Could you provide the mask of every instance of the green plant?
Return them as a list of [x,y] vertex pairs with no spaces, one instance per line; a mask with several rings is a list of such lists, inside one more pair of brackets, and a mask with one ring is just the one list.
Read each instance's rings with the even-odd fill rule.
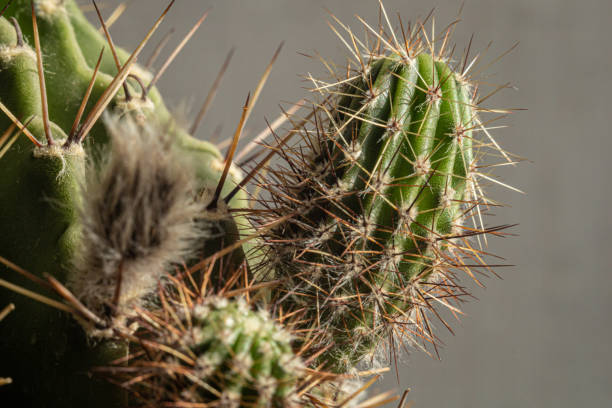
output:
[[470,230],[462,223],[483,204],[474,194],[473,179],[476,164],[472,148],[477,106],[468,76],[451,68],[444,48],[434,53],[418,35],[405,45],[387,45],[384,50],[367,52],[370,58],[337,85],[321,87],[329,97],[322,109],[326,115],[316,129],[302,133],[302,141],[309,149],[287,149],[283,151],[284,167],[270,167],[272,201],[279,204],[270,211],[273,218],[293,214],[290,222],[270,231],[268,257],[275,271],[274,276],[287,286],[277,301],[303,311],[301,327],[312,330],[322,344],[333,344],[326,355],[333,368],[344,373],[366,356],[376,355],[380,345],[397,326],[414,320],[419,308],[454,292],[449,269],[462,267],[462,239]]
[[[142,156],[116,157],[114,163],[123,165],[125,178],[104,190],[103,177],[112,180],[117,167],[102,173],[110,151],[122,152],[118,143],[109,150],[110,135],[129,130],[163,129],[165,140],[193,176],[179,190],[191,189],[192,214],[207,225],[207,232],[198,233],[198,248],[191,251],[194,262],[216,251],[217,246],[233,243],[239,239],[240,215],[229,217],[228,208],[246,200],[241,190],[227,203],[223,200],[241,179],[236,168],[224,168],[222,156],[214,146],[191,137],[176,125],[155,88],[153,76],[133,63],[145,42],[131,55],[113,47],[87,22],[73,1],[41,0],[34,2],[19,0],[8,4],[0,18],[0,108],[0,127],[3,131],[2,174],[0,181],[0,226],[0,256],[30,273],[13,279],[13,283],[29,290],[44,288],[51,291],[59,285],[71,285],[79,300],[97,312],[106,307],[104,316],[114,319],[118,311],[109,312],[107,308],[126,308],[132,303],[120,301],[135,287],[121,277],[135,276],[122,267],[139,267],[133,248],[145,245],[158,246],[159,222],[165,219],[176,223],[166,206],[175,186],[181,183],[177,169],[162,168],[150,179],[142,178],[146,162],[156,153],[162,157],[167,152],[156,148],[162,140],[139,138]],[[69,315],[3,289],[2,299],[15,303],[17,310],[2,328],[0,344],[8,367],[22,393],[41,400],[87,401],[92,392],[86,370],[93,365],[106,363],[127,353],[126,342],[90,340]],[[118,243],[116,231],[108,231],[109,224],[94,232],[94,215],[101,215],[100,208],[92,209],[97,198],[116,223],[137,219],[151,224],[116,225],[125,234],[141,229],[141,235],[123,237],[126,242]],[[156,205],[143,196],[147,189],[166,201],[154,211],[157,219],[135,218]],[[109,111],[133,119],[132,127],[119,126],[117,121],[98,121],[107,106]],[[155,289],[160,272],[151,269],[148,284],[138,288],[138,299]],[[102,280],[116,288],[118,294],[105,299],[105,303],[92,301],[93,292],[98,300],[107,294],[99,284]],[[113,188],[120,197],[112,208],[105,195]],[[150,266],[154,259],[154,250],[145,250]],[[137,185],[141,190],[128,197],[124,193]],[[164,264],[184,260],[175,253]],[[102,244],[124,245],[106,252]],[[126,168],[130,157],[135,158],[137,168]],[[236,251],[231,256],[240,262],[242,254]],[[98,391],[112,399],[113,392]],[[85,248],[80,238],[84,226]],[[83,275],[91,280],[83,286]],[[102,256],[107,265],[98,265]],[[110,403],[101,397],[100,405]],[[153,264],[162,271],[164,265]],[[86,214],[84,223],[79,213]],[[11,269],[1,266],[3,273]],[[90,194],[95,190],[103,195]]]
[[[299,401],[296,393],[298,380],[302,375],[302,361],[294,353],[290,344],[291,336],[285,329],[275,324],[266,311],[254,312],[243,298],[233,301],[221,297],[209,296],[185,310],[181,305],[174,310],[181,319],[174,321],[168,321],[151,331],[151,341],[170,346],[171,350],[156,349],[154,359],[163,362],[162,366],[151,366],[150,358],[142,358],[132,362],[131,366],[147,377],[146,382],[136,384],[135,388],[145,401],[152,405],[182,401],[194,404],[205,404],[218,403],[223,406],[234,407],[242,406],[273,407],[293,406]],[[125,376],[128,381],[137,376],[132,372]]]
[[[351,392],[349,380],[381,363],[379,356],[403,341],[426,348],[437,343],[429,321],[431,312],[447,325],[434,306],[440,304],[456,312],[454,303],[467,293],[455,281],[456,273],[488,268],[483,253],[470,242],[507,227],[484,228],[481,215],[491,203],[480,194],[479,165],[490,148],[512,161],[494,142],[480,142],[475,133],[488,131],[478,116],[483,109],[467,56],[454,62],[448,41],[452,26],[437,40],[427,35],[422,22],[400,35],[366,25],[371,37],[360,41],[344,23],[354,62],[326,82],[313,79],[316,98],[305,118],[287,115],[292,128],[260,159],[244,177],[232,162],[243,127],[269,73],[272,62],[245,107],[226,157],[213,144],[196,140],[177,125],[154,86],[176,53],[155,76],[134,62],[174,1],[131,55],[116,47],[95,3],[105,37],[89,24],[73,0],[15,0],[0,11],[0,167],[0,207],[0,272],[13,274],[12,283],[0,279],[0,300],[18,306],[0,327],[0,349],[15,380],[7,397],[38,406],[91,406],[91,395],[96,395],[95,407],[146,406],[346,406],[368,385]],[[247,199],[246,184],[256,179],[264,193]],[[176,51],[190,38],[205,14]],[[373,398],[372,404],[386,400],[384,395]]]

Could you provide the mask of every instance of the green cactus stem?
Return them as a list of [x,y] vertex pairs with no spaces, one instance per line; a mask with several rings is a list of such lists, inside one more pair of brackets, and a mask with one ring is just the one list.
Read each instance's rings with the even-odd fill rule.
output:
[[[65,282],[73,255],[78,247],[77,211],[80,198],[80,187],[84,174],[86,154],[79,143],[66,143],[67,135],[54,121],[45,124],[35,52],[23,42],[19,32],[7,19],[0,18],[0,81],[3,85],[0,90],[0,100],[5,108],[10,105],[28,125],[26,132],[33,140],[20,135],[1,158],[2,174],[0,181],[0,223],[2,230],[0,237],[1,256],[42,278],[46,274]],[[15,303],[17,310],[5,320],[0,330],[0,348],[4,367],[10,370],[14,382],[0,391],[3,401],[40,406],[56,406],[57,401],[80,404],[87,403],[89,392],[100,392],[102,406],[119,406],[125,399],[124,393],[115,391],[113,386],[86,376],[86,367],[115,359],[125,355],[127,349],[121,343],[109,342],[100,345],[90,344],[72,317],[64,312],[47,307],[2,288],[2,301]],[[10,273],[10,280],[15,284],[40,291],[40,286],[2,267],[3,273]],[[3,114],[3,129],[11,128]]]
[[326,350],[322,357],[330,369],[339,372],[355,371],[358,362],[370,365],[382,354],[389,338],[414,343],[420,340],[427,345],[436,341],[425,313],[435,312],[434,305],[445,305],[466,292],[453,281],[456,271],[463,270],[472,275],[467,264],[486,265],[466,241],[468,236],[489,233],[487,229],[463,226],[465,220],[472,217],[483,203],[474,193],[475,157],[473,150],[473,130],[477,122],[474,88],[467,73],[455,69],[443,49],[435,52],[428,47],[425,35],[418,31],[396,38],[409,38],[405,44],[387,44],[376,50],[362,51],[356,44],[352,54],[365,52],[369,57],[359,57],[357,68],[336,84],[315,80],[315,90],[323,94],[325,100],[315,108],[316,128],[305,131],[297,144],[282,147],[283,164],[268,166],[270,177],[264,184],[271,196],[265,203],[275,203],[260,221],[264,226],[289,215],[291,220],[266,234],[268,251],[267,262],[263,267],[271,269],[273,278],[283,281],[274,301],[277,307],[296,312],[296,326],[308,334],[304,337]]

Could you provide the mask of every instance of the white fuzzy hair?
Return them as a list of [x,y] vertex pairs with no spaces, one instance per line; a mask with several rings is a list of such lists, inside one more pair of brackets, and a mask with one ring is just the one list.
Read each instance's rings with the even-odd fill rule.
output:
[[[76,260],[76,271],[71,282],[71,288],[87,307],[99,314],[106,315],[113,309],[108,306],[115,306],[118,313],[124,314],[142,301],[143,297],[155,290],[160,279],[172,264],[180,262],[190,254],[199,231],[194,220],[202,208],[194,201],[193,184],[193,171],[184,164],[184,160],[175,152],[165,129],[155,125],[138,123],[130,119],[106,118],[106,125],[111,138],[111,147],[105,152],[105,158],[100,166],[90,166],[83,190],[81,217],[83,230],[81,251]],[[115,294],[120,274],[121,278],[120,293],[117,299]]]

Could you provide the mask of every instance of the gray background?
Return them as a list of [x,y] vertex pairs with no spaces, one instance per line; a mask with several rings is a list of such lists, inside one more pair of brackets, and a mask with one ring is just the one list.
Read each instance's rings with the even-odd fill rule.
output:
[[[520,236],[490,241],[490,251],[503,256],[515,267],[499,270],[503,279],[485,279],[487,289],[474,288],[474,295],[480,299],[466,304],[461,322],[454,322],[454,337],[439,324],[438,331],[444,343],[440,362],[416,351],[402,360],[399,382],[391,372],[378,389],[411,387],[410,399],[419,407],[587,407],[612,406],[612,390],[609,311],[612,305],[609,253],[611,240],[609,157],[612,144],[610,136],[611,52],[610,48],[612,5],[611,1],[512,0],[508,1],[468,0],[454,38],[460,51],[475,32],[474,50],[482,50],[489,40],[494,41],[489,60],[520,40],[519,48],[486,71],[487,79],[499,83],[511,82],[518,90],[506,90],[488,102],[494,106],[528,108],[504,121],[510,128],[495,131],[497,140],[509,150],[531,161],[498,171],[503,180],[527,192],[526,196],[492,187],[489,194],[508,206],[495,212],[488,224],[521,223],[511,231]],[[233,132],[248,90],[252,90],[278,44],[284,39],[285,46],[248,126],[252,134],[264,127],[263,117],[276,118],[280,101],[296,101],[307,93],[299,73],[323,74],[321,65],[296,53],[316,50],[340,63],[347,52],[327,26],[324,5],[362,34],[356,13],[372,23],[378,21],[376,0],[178,0],[164,27],[184,34],[203,10],[212,6],[210,17],[159,84],[171,108],[197,110],[228,50],[235,45],[237,52],[214,105],[198,136],[207,139],[217,125],[223,124],[223,138]],[[111,29],[117,42],[133,48],[167,1],[163,0],[134,0],[123,18]],[[452,21],[461,2],[453,0],[385,0],[389,13],[400,12],[405,20],[424,16],[435,5],[438,28]],[[105,16],[120,1],[106,1]]]

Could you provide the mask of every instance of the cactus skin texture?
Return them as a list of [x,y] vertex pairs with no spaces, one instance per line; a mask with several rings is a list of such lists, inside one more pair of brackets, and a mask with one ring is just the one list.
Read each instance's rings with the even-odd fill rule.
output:
[[[125,355],[126,349],[123,342],[89,343],[83,331],[70,315],[2,289],[2,301],[13,302],[19,309],[18,317],[8,316],[5,324],[0,329],[0,349],[2,353],[2,367],[12,376],[14,383],[0,390],[1,400],[34,406],[54,406],[52,401],[63,401],[68,404],[86,404],[92,392],[101,393],[100,403],[107,406],[119,406],[126,397],[114,387],[99,380],[92,380],[85,373],[86,368],[110,361]],[[0,190],[3,211],[0,223],[4,226],[0,243],[3,253],[15,254],[14,262],[31,271],[43,271],[59,279],[66,277],[66,265],[70,260],[78,243],[75,227],[76,215],[75,207],[70,206],[79,197],[76,191],[83,167],[83,150],[78,144],[67,149],[44,146],[32,149],[32,144],[24,137],[15,143],[19,153],[3,158],[3,165],[12,164],[3,174]],[[11,281],[24,287],[33,286],[30,281],[12,274]],[[21,206],[4,205],[6,201],[18,198]],[[40,238],[33,243],[26,240],[37,232]],[[19,227],[13,220],[29,220]],[[54,207],[54,211],[45,211],[46,206]],[[30,248],[27,253],[20,250],[25,247]]]
[[322,358],[334,372],[354,371],[357,362],[370,362],[381,354],[382,345],[394,334],[413,343],[415,337],[435,342],[423,314],[438,300],[463,294],[453,280],[453,268],[461,268],[461,250],[455,242],[464,233],[462,221],[478,203],[467,191],[473,165],[472,134],[474,116],[471,86],[461,74],[453,71],[445,58],[415,43],[372,56],[355,75],[353,71],[333,89],[326,82],[327,102],[314,114],[320,116],[317,128],[303,133],[300,147],[283,147],[284,166],[268,168],[271,177],[265,184],[277,205],[263,221],[263,226],[278,218],[293,215],[291,222],[272,230],[267,238],[269,254],[267,258],[275,278],[284,281],[284,290],[279,290],[275,302],[290,310],[303,311],[296,325],[316,337],[321,348],[328,347]]
[[[38,14],[39,29],[43,51],[50,117],[65,133],[69,132],[92,75],[101,50],[105,49],[86,112],[90,110],[116,74],[117,69],[107,41],[85,18],[74,0],[35,0],[34,4]],[[185,160],[190,162],[196,173],[200,189],[215,190],[223,167],[223,158],[217,148],[209,142],[196,139],[174,124],[174,119],[166,107],[157,89],[153,87],[143,96],[139,84],[131,79],[127,83],[131,98],[127,100],[122,87],[110,106],[119,113],[130,112],[168,127]],[[27,42],[33,44],[30,0],[14,0],[5,12],[4,18],[16,18]],[[85,140],[85,148],[88,153],[95,153],[109,141],[109,134],[101,122],[95,125]],[[7,91],[1,98],[12,98],[23,105],[29,105],[29,97],[40,94],[38,88],[21,87],[21,94],[13,95]],[[230,179],[223,187],[222,196],[230,192],[240,180],[240,171],[233,166]],[[153,75],[136,64],[132,71],[146,86]],[[230,202],[230,206],[246,206],[246,196],[240,193]],[[122,64],[130,55],[117,46],[116,53]],[[19,118],[26,113],[5,102]],[[3,46],[14,47],[15,43],[13,39],[1,42]],[[9,122],[2,116],[0,124],[5,129]],[[240,222],[241,228],[245,228],[247,222]],[[16,78],[10,82],[20,83]]]
[[[31,48],[18,47],[14,28],[5,18],[0,18],[0,43],[9,45],[0,52],[0,101],[19,111],[21,118],[37,117],[29,123],[29,130],[39,140],[39,148],[21,134],[1,159],[2,173],[0,180],[0,226],[0,255],[41,277],[44,272],[65,282],[73,255],[78,246],[77,210],[80,198],[79,186],[84,174],[85,152],[79,143],[62,146],[67,135],[52,122],[51,131],[56,144],[52,146],[45,145],[40,96],[35,58]],[[65,403],[86,404],[92,392],[101,393],[100,404],[108,406],[116,406],[125,400],[123,393],[117,393],[111,385],[98,380],[93,381],[85,375],[86,368],[126,355],[123,343],[107,342],[99,345],[89,344],[84,333],[70,315],[3,289],[1,295],[3,301],[14,303],[20,311],[8,316],[0,331],[0,346],[3,370],[8,370],[15,383],[0,390],[1,400],[34,406],[53,406],[53,401],[65,401]],[[40,291],[39,286],[11,271],[11,282]],[[9,128],[2,116],[3,129]]]
[[[84,142],[66,143],[79,108],[94,73],[94,67],[102,48],[106,48],[85,112],[85,117],[108,87],[117,71],[107,42],[87,21],[73,0],[34,0],[43,58],[51,136],[55,143],[49,146],[45,143],[41,90],[38,74],[30,0],[14,0],[0,19],[0,103],[25,124],[37,142],[20,135],[0,159],[2,174],[0,183],[0,256],[40,278],[48,274],[64,285],[70,281],[75,255],[81,251],[79,236],[81,228],[78,215],[81,202],[81,189],[86,169],[93,169],[92,163],[101,161],[110,137],[102,121],[95,124]],[[15,303],[16,309],[0,328],[0,352],[3,366],[14,379],[14,383],[0,390],[2,400],[35,406],[84,406],[91,403],[91,395],[99,395],[94,402],[105,408],[125,405],[125,393],[111,385],[90,379],[88,369],[126,355],[126,342],[90,340],[70,315],[0,288],[0,301]],[[196,179],[195,190],[214,191],[223,170],[223,157],[212,144],[195,139],[176,126],[154,86],[143,99],[136,82],[129,80],[127,87],[133,97],[128,100],[122,88],[110,103],[109,110],[167,128],[178,154],[192,169]],[[240,238],[237,223],[243,228],[247,222],[241,217],[232,218],[217,211],[214,219],[229,225],[210,242],[202,242],[201,256],[206,256],[222,242],[232,242]],[[1,264],[0,273],[12,277],[11,281],[30,290],[41,291],[40,285],[16,274]],[[230,192],[239,180],[239,172],[232,170],[220,197]],[[0,134],[13,127],[12,120],[4,113],[0,113]],[[246,205],[244,193],[239,191],[229,203],[229,207]],[[146,83],[151,74],[137,68],[132,71]],[[119,59],[125,62],[128,54],[118,48]],[[55,297],[50,290],[46,296]]]
[[[176,352],[170,353],[160,348],[156,350],[159,354],[144,359],[136,357],[130,364],[132,371],[124,380],[136,377],[142,372],[147,379],[143,389],[138,388],[140,383],[135,384],[136,395],[144,396],[144,406],[163,404],[178,406],[263,407],[293,407],[297,399],[296,392],[298,381],[302,374],[303,365],[299,357],[294,354],[290,345],[291,335],[273,321],[265,311],[252,311],[244,299],[233,300],[213,296],[209,296],[189,309],[189,313],[185,314],[181,304],[176,308],[176,312],[183,315],[180,324],[167,319],[160,330],[154,330],[153,344],[164,344],[171,347]],[[149,358],[165,362],[153,370]]]

